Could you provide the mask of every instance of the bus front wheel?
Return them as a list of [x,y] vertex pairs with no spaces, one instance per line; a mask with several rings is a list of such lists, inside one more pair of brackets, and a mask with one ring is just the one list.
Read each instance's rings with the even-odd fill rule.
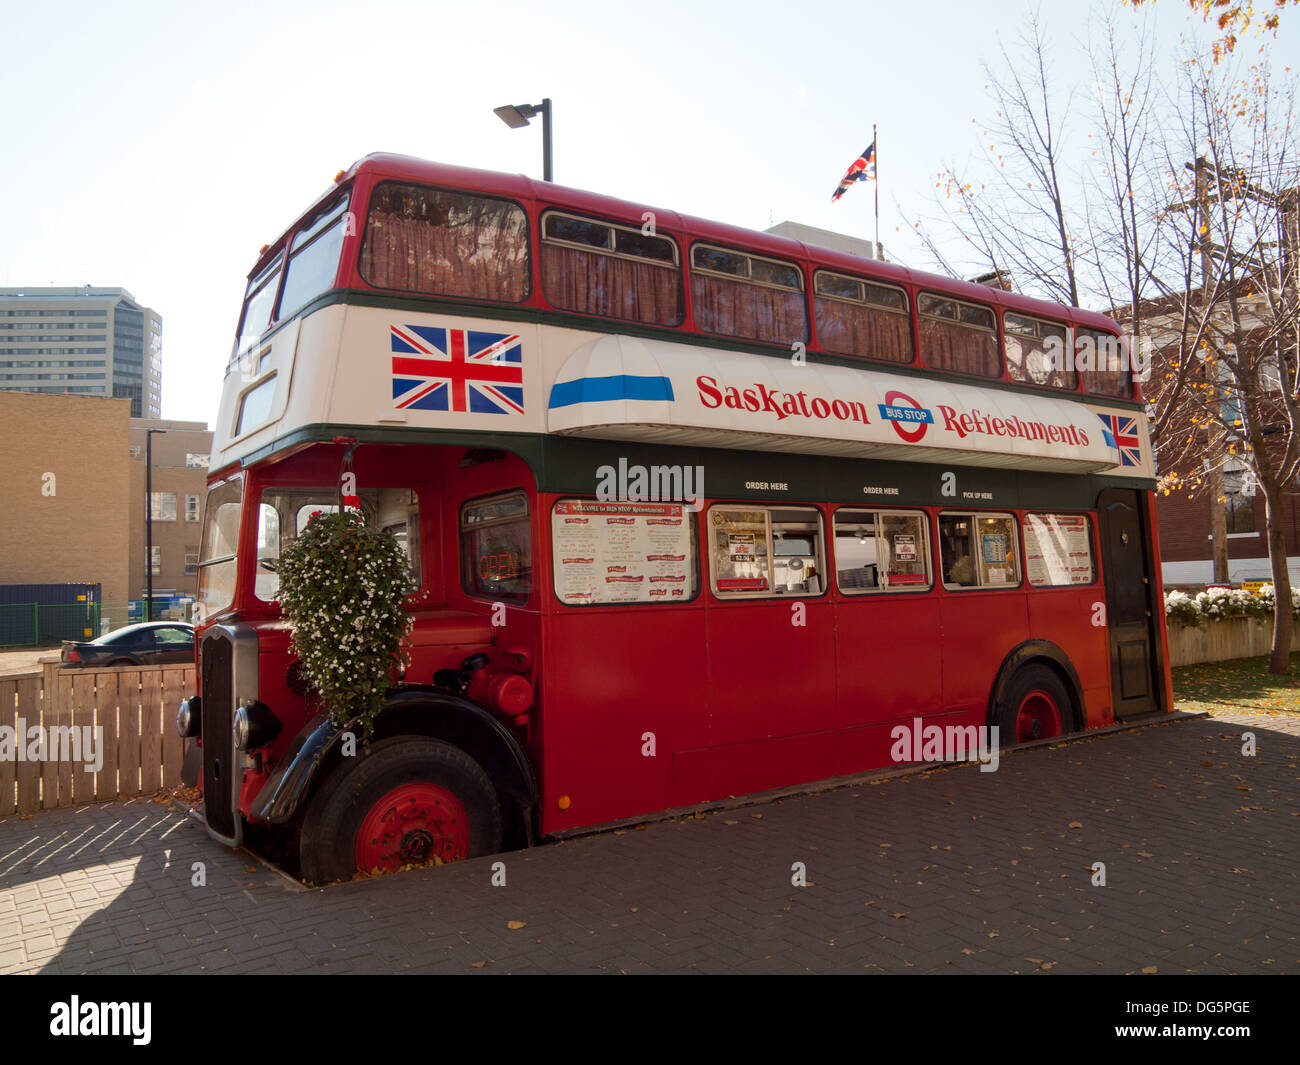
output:
[[999,725],[1000,741],[1004,744],[1019,744],[1063,735],[1070,705],[1069,696],[1057,672],[1044,665],[1028,665],[1017,671],[998,706],[995,724]]
[[499,803],[490,779],[476,761],[454,746],[427,737],[399,736],[374,743],[343,763],[335,770],[313,802],[304,821],[299,845],[303,876],[309,883],[322,884],[351,879],[356,873],[390,872],[409,865],[449,862],[496,852],[501,845],[502,823]]

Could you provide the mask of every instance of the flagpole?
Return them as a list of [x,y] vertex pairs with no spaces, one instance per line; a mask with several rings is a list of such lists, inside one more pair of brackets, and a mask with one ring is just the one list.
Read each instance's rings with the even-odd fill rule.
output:
[[873,122],[873,141],[875,160],[875,237],[874,242],[875,258],[879,260],[882,256],[879,243],[879,189],[880,185],[879,162],[879,152],[877,128]]

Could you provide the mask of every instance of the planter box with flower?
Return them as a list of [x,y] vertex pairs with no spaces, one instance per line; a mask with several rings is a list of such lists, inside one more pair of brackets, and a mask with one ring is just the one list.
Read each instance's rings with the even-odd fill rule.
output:
[[[1267,584],[1257,594],[1235,589],[1212,589],[1192,596],[1176,591],[1166,594],[1165,605],[1171,666],[1177,666],[1265,655],[1271,651],[1273,613],[1275,608],[1274,586]],[[1300,591],[1292,590],[1292,615],[1300,619]],[[1300,624],[1293,633],[1292,650],[1300,650]]]

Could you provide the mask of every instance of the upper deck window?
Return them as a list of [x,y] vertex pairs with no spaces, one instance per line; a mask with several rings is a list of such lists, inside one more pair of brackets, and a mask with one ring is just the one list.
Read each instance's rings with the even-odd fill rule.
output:
[[316,296],[330,288],[336,276],[342,242],[347,229],[349,198],[345,197],[324,210],[313,220],[298,231],[292,242],[280,303],[280,318],[287,318]]
[[932,368],[986,377],[999,377],[1000,371],[995,317],[991,308],[930,293],[921,293],[918,298],[918,319],[921,351],[926,365]]
[[696,245],[692,250],[691,294],[696,325],[705,332],[754,339],[788,346],[807,337],[807,314],[801,271],[791,264],[706,245]]
[[1008,313],[1003,318],[1005,355],[1008,372],[1013,380],[1023,381],[1054,388],[1072,390],[1076,388],[1077,378],[1070,360],[1070,330],[1066,327],[1054,322]]
[[253,344],[269,326],[283,259],[279,254],[267,267],[251,280],[247,288],[236,347],[236,354],[242,353]]
[[528,296],[530,269],[527,218],[522,208],[513,202],[420,186],[385,182],[376,187],[372,195],[360,259],[360,274],[370,284],[378,288],[506,302],[520,302]]
[[544,294],[553,306],[582,313],[669,326],[679,325],[683,317],[677,246],[668,238],[643,234],[641,230],[549,211],[543,218],[542,271]]
[[814,309],[818,340],[828,351],[890,362],[909,363],[913,360],[913,341],[907,294],[902,290],[823,270],[814,276]]
[[1075,359],[1077,368],[1082,375],[1085,391],[1111,396],[1127,398],[1132,396],[1132,377],[1127,346],[1118,336],[1101,331],[1080,329],[1077,334]]

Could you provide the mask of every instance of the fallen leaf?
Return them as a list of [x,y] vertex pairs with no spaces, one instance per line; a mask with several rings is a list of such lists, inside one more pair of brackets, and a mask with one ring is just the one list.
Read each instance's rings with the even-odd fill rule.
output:
[[508,929],[517,930],[525,927],[527,922],[512,920],[507,923]]
[[1141,974],[1156,974],[1159,968],[1155,965],[1152,965],[1141,968]]

